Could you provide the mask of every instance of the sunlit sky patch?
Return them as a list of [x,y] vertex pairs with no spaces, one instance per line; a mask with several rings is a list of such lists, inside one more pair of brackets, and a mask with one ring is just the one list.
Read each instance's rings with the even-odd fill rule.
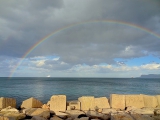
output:
[[121,62],[125,64],[125,65],[132,66],[137,66],[144,65],[150,63],[159,63],[160,65],[160,59],[158,57],[151,55],[142,57],[137,58],[125,59],[118,58],[114,60],[117,62]]

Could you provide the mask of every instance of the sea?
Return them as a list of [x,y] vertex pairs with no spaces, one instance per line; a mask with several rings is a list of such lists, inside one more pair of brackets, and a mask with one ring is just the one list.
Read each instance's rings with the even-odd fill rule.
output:
[[20,106],[22,102],[23,101],[31,97],[33,97],[43,102],[43,103],[47,103],[52,95],[66,95],[68,101],[73,100],[77,100],[79,97],[84,96],[105,97],[109,98],[111,93],[112,94],[137,94],[156,95],[160,95],[160,78],[66,78],[38,77],[16,77],[10,78],[4,77],[0,77],[0,97],[4,97],[15,98],[17,102],[17,106]]

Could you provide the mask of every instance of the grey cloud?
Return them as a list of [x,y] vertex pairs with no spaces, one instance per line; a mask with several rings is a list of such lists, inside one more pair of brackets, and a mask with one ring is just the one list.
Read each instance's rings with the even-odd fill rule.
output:
[[[159,20],[160,2],[157,0],[152,0],[152,2],[149,0],[118,0],[120,1],[112,0],[87,0],[78,1],[72,0],[65,1],[59,0],[51,1],[20,1],[8,2],[3,0],[0,5],[0,24],[2,24],[3,29],[0,30],[0,40],[3,44],[0,45],[0,55],[5,55],[19,57],[23,56],[37,41],[41,39],[48,34],[58,29],[73,23],[86,21],[111,19],[134,23],[146,27],[150,28],[155,31],[159,31],[160,27],[159,24]],[[147,51],[153,54],[160,55],[159,44],[159,39],[141,30],[120,24],[106,23],[93,23],[77,25],[57,33],[34,49],[27,57],[41,56],[46,55],[57,55],[60,57],[60,61],[63,61],[71,65],[80,64],[85,63],[91,65],[102,63],[106,63],[110,64],[115,63],[114,58],[130,58],[143,56],[147,55],[143,51]],[[125,51],[128,46],[131,46],[130,51]],[[62,69],[56,66],[53,68]],[[49,65],[49,61],[45,63]],[[56,65],[53,62],[52,65]],[[67,65],[62,67],[68,67]]]
[[15,65],[17,64],[16,59],[17,58],[14,58],[6,56],[0,56],[0,62],[1,60],[0,65],[0,75],[1,77],[5,77],[9,75],[11,72],[11,70],[14,66]]
[[[32,62],[29,64],[29,66],[37,68],[42,68],[50,71],[57,70],[63,71],[64,70],[70,69],[72,66],[71,65],[59,60],[44,60],[44,64],[39,66],[36,65],[38,64],[35,64],[36,61],[39,62],[36,60],[32,60]],[[34,63],[32,63],[33,61],[34,61]],[[24,66],[24,63],[23,64]]]
[[85,63],[91,65],[105,62],[110,64],[114,62],[113,58],[131,58],[143,56],[148,55],[143,50],[155,52],[156,51],[149,48],[153,48],[156,47],[158,51],[159,49],[157,42],[158,43],[159,43],[158,39],[153,36],[149,36],[152,37],[144,40],[143,38],[148,37],[147,33],[141,30],[130,28],[131,27],[121,25],[117,26],[112,25],[105,23],[104,24],[100,23],[102,24],[104,28],[100,27],[99,28],[97,24],[91,24],[87,25],[87,24],[81,26],[74,27],[63,31],[49,39],[36,48],[32,55],[37,54],[41,55],[47,53],[53,54],[53,53],[61,57],[59,59],[68,63],[76,64],[80,63],[81,64]]

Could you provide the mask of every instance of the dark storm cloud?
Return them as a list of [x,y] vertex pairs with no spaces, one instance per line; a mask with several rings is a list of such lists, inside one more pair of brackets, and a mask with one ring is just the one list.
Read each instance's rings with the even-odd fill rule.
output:
[[[132,23],[146,27],[156,32],[160,32],[160,12],[160,0],[91,0],[84,0],[78,1],[72,0],[64,1],[60,0],[38,1],[29,1],[25,0],[9,1],[2,0],[0,4],[0,23],[1,27],[0,32],[0,55],[12,56],[15,57],[22,57],[27,51],[30,48],[39,40],[48,34],[60,28],[62,28],[70,24],[91,20],[103,20],[108,19],[119,20]],[[86,63],[90,65],[102,63],[106,63],[110,64],[114,63],[114,58],[128,58],[126,59],[137,57],[144,56],[150,53],[160,56],[160,50],[159,48],[160,40],[154,36],[147,33],[141,30],[120,24],[102,23],[84,24],[75,26],[62,31],[58,33],[49,39],[44,42],[31,52],[28,57],[51,55],[57,55],[60,57],[60,61],[63,61],[71,65],[80,64]]]

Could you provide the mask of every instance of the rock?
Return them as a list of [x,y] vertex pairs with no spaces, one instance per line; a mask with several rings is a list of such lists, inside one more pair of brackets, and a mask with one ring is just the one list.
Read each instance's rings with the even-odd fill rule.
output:
[[1,108],[5,108],[9,106],[10,106],[14,108],[16,108],[16,99],[12,98],[8,98],[0,97],[0,110]]
[[40,107],[43,109],[50,109],[50,107],[46,104],[44,104]]
[[83,117],[87,117],[87,115],[85,114],[81,114],[77,117],[79,118]]
[[77,99],[80,101],[81,105],[81,110],[94,110],[95,109],[95,105],[94,96],[83,96]]
[[125,95],[113,94],[111,94],[110,97],[110,104],[111,108],[119,109],[124,110],[125,108]]
[[99,98],[95,98],[95,109],[99,110],[98,109],[106,108],[110,108],[110,106],[108,102],[108,99],[105,97],[101,97]]
[[76,101],[68,101],[67,111],[68,110],[80,110],[80,102],[75,100]]
[[42,102],[32,97],[22,102],[21,108],[39,108],[44,104]]
[[100,108],[97,110],[97,112],[102,113],[102,110],[104,109]]
[[23,119],[27,116],[25,114],[21,113],[14,112],[8,111],[1,111],[0,113],[1,119],[0,120],[6,119],[7,120],[7,119],[10,120],[18,120]]
[[14,119],[2,116],[0,116],[0,120],[14,120]]
[[157,94],[156,99],[157,97],[158,107],[160,107],[160,95],[158,95]]
[[33,120],[47,120],[45,118],[38,116],[34,116],[30,119]]
[[88,117],[81,117],[80,120],[88,120],[90,118]]
[[127,95],[125,96],[126,102],[126,107],[131,106],[133,106],[137,108],[143,108],[144,106],[144,102],[143,95]]
[[111,120],[134,120],[129,114],[125,113],[126,114],[111,114]]
[[47,119],[48,118],[50,117],[50,111],[46,109],[38,108],[27,108],[29,109],[24,109],[23,112],[24,113],[28,116],[39,116]]
[[1,112],[9,112],[20,113],[18,112],[20,111],[15,108],[10,107],[12,106],[8,106],[8,107],[1,110]]
[[103,109],[102,112],[104,114],[109,114],[113,113],[116,114],[117,113],[116,109],[110,109],[106,108],[108,109]]
[[160,109],[156,109],[155,108],[154,113],[155,116],[160,115]]
[[137,109],[136,107],[132,106],[128,106],[125,111],[127,113],[129,113],[134,110]]
[[150,115],[145,115],[135,114],[130,115],[136,120],[153,120],[155,119],[149,116]]
[[49,119],[52,120],[64,120],[58,117],[59,116],[54,115],[54,116]]
[[50,106],[50,101],[49,102],[48,100],[47,105]]
[[144,103],[144,107],[153,107],[154,108],[158,106],[157,98],[154,96],[143,95]]
[[73,120],[89,120],[89,117],[82,117],[80,118],[76,118]]
[[49,105],[50,103],[50,110],[55,112],[58,111],[66,111],[66,95],[53,95],[50,100]]
[[108,115],[94,111],[85,111],[86,115],[89,117],[91,118],[89,119],[108,119],[110,117]]
[[154,120],[160,120],[160,116],[152,116]]
[[0,112],[1,119],[0,120],[6,119],[11,120],[17,120],[22,119],[26,117],[26,115],[22,113],[18,113],[20,112],[15,108],[12,108],[10,105],[9,107],[2,109]]
[[69,115],[66,113],[61,112],[57,111],[55,113],[56,117],[57,116],[64,119],[65,117],[66,119]]
[[82,111],[78,110],[68,110],[64,113],[66,113],[72,118],[77,118],[79,115],[84,114],[86,114]]
[[154,113],[154,108],[141,108],[143,109],[135,108],[137,109],[133,109],[129,112],[132,114],[138,114],[149,115],[153,115]]
[[49,119],[52,120],[62,120],[64,119],[57,117],[59,116],[54,115],[54,116]]
[[74,118],[68,117],[68,118],[64,120],[74,120]]

